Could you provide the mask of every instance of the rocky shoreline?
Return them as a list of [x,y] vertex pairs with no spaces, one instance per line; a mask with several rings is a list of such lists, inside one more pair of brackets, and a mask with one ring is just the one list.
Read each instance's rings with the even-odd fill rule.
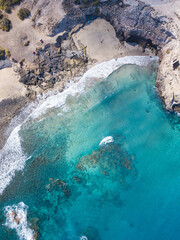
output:
[[[142,47],[142,54],[148,50],[151,56],[158,55],[160,62],[156,84],[160,96],[165,103],[167,110],[172,111],[180,111],[180,97],[178,92],[174,94],[176,86],[166,89],[170,85],[167,79],[167,71],[164,70],[167,65],[167,50],[173,48],[177,39],[171,29],[167,24],[167,17],[159,15],[156,12],[151,6],[141,1],[135,0],[136,4],[124,4],[122,0],[102,1],[98,1],[98,5],[76,5],[73,0],[65,0],[62,4],[65,14],[61,21],[53,23],[48,29],[47,36],[57,36],[55,43],[38,44],[34,52],[34,57],[32,61],[22,59],[18,62],[12,57],[11,59],[14,71],[20,75],[20,82],[26,86],[27,91],[26,96],[20,104],[18,100],[8,100],[1,103],[2,114],[1,123],[2,127],[0,132],[2,136],[5,136],[5,130],[10,120],[18,113],[25,103],[35,99],[37,94],[41,94],[53,88],[61,92],[69,81],[77,77],[79,77],[93,65],[98,61],[95,59],[91,59],[87,52],[87,47],[80,42],[80,48],[78,48],[73,39],[74,34],[98,19],[103,19],[110,23],[114,29],[116,36],[122,44],[136,44]],[[11,101],[15,103],[11,106],[17,105],[14,109],[10,111],[10,114],[3,110]],[[179,70],[173,68],[173,63],[167,68],[170,74]],[[2,148],[5,137],[4,137],[0,146]],[[34,28],[38,28],[38,25],[34,24]],[[7,120],[2,116],[6,116]]]
[[[99,18],[105,19],[107,21],[115,28],[116,35],[121,42],[125,42],[134,43],[142,46],[143,50],[147,49],[151,49],[152,53],[159,56],[160,60],[163,58],[162,49],[175,38],[171,32],[167,30],[164,24],[164,18],[161,16],[155,16],[155,12],[153,8],[141,1],[138,1],[137,5],[123,5],[121,0],[107,1],[102,1],[96,6],[75,5],[73,0],[63,1],[63,6],[66,14],[62,21],[53,25],[49,34],[51,36],[59,34],[55,44],[48,44],[36,48],[35,53],[35,57],[33,62],[20,61],[18,64],[14,63],[14,68],[20,75],[20,81],[26,85],[29,92],[27,96],[33,99],[38,91],[42,92],[50,88],[54,87],[55,84],[59,85],[59,90],[62,91],[66,82],[75,77],[83,74],[87,70],[87,66],[93,62],[93,59],[88,58],[86,51],[86,46],[82,45],[82,49],[78,50],[73,41],[72,35],[91,22]],[[159,70],[158,78],[156,85],[163,100],[164,100],[161,88],[161,83],[162,75]],[[167,106],[167,110],[172,110],[175,108]],[[35,88],[31,86],[37,86]]]
[[9,135],[6,131],[12,119],[20,113],[23,107],[27,106],[26,105],[29,101],[29,99],[24,97],[18,97],[20,98],[11,99],[7,99],[0,102],[0,110],[1,114],[0,121],[0,136],[1,134],[0,143],[0,149],[2,149]]

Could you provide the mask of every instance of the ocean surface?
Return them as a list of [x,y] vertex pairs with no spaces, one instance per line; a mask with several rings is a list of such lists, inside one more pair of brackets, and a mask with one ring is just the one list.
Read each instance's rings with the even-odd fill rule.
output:
[[[157,240],[180,240],[180,128],[178,116],[166,113],[155,89],[156,70],[151,67],[142,67],[134,65],[124,65],[106,78],[92,83],[85,87],[84,91],[80,94],[69,95],[64,103],[57,107],[51,103],[44,113],[39,110],[39,115],[31,117],[18,128],[20,139],[13,138],[21,145],[22,152],[10,149],[6,153],[9,158],[14,159],[18,157],[19,165],[15,174],[6,173],[7,179],[10,183],[2,192],[0,198],[0,240],[32,240],[36,235],[41,240]],[[24,163],[26,157],[25,168],[21,167]],[[13,143],[9,146],[13,149]]]

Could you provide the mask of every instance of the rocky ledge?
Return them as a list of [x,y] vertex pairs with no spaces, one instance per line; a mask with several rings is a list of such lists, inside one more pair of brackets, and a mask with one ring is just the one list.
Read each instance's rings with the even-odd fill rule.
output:
[[166,30],[163,25],[164,21],[162,17],[155,16],[154,9],[150,6],[141,1],[139,1],[137,5],[124,5],[121,0],[103,1],[97,6],[92,6],[90,7],[82,5],[78,7],[74,4],[73,5],[74,0],[64,1],[64,8],[67,14],[64,18],[59,24],[55,26],[54,30],[54,34],[65,31],[69,32],[75,25],[80,24],[84,25],[88,23],[88,21],[92,21],[97,18],[102,18],[110,22],[114,28],[118,37],[120,41],[125,41],[130,42],[137,43],[145,47],[148,45],[155,48],[159,50],[173,37],[172,33]]
[[65,41],[61,44],[59,38],[57,44],[47,44],[36,48],[35,53],[35,57],[33,63],[28,63],[23,60],[16,64],[14,68],[20,75],[20,82],[24,83],[29,91],[28,95],[31,99],[35,97],[36,91],[31,87],[34,86],[43,90],[45,90],[54,87],[55,82],[59,87],[58,91],[62,91],[66,82],[70,80],[74,77],[80,75],[85,72],[88,61],[85,51],[76,50],[73,42],[69,39]]

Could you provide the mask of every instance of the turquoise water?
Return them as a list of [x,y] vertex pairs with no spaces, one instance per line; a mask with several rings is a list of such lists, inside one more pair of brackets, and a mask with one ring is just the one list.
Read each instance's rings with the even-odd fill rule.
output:
[[[24,170],[17,173],[11,184],[7,187],[0,199],[0,222],[5,224],[4,207],[6,206],[23,202],[28,206],[27,215],[30,228],[34,230],[42,240],[77,240],[84,236],[89,240],[157,240],[173,240],[180,239],[180,156],[180,148],[179,121],[177,116],[165,112],[154,87],[156,72],[151,68],[144,68],[133,65],[127,65],[122,67],[101,82],[97,82],[78,97],[69,96],[63,108],[50,109],[37,119],[31,119],[22,126],[20,133],[23,151],[30,157]],[[8,228],[7,226],[0,225],[0,240],[13,240],[18,239],[16,231]],[[110,136],[112,141],[106,144],[100,144],[103,138]]]

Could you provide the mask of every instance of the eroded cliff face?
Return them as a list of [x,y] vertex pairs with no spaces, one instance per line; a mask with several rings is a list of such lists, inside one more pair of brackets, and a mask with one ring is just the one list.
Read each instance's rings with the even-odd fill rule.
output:
[[54,33],[65,31],[69,31],[78,24],[87,24],[88,21],[92,21],[98,17],[106,20],[110,22],[113,26],[120,41],[127,41],[140,44],[144,46],[148,44],[153,47],[159,50],[163,46],[173,37],[172,33],[164,28],[163,23],[163,17],[155,15],[154,9],[150,6],[141,1],[139,1],[137,5],[123,5],[121,0],[117,1],[108,1],[100,3],[96,6],[75,5],[72,0],[64,1],[64,8],[66,12],[66,15],[62,21],[54,28]]
[[159,92],[160,97],[161,97],[165,104],[167,110],[180,112],[180,71],[179,62],[180,64],[179,53],[180,49],[179,40],[176,38],[171,41],[161,49],[161,56],[162,54],[160,65],[158,70],[158,74],[156,82],[156,86]]

